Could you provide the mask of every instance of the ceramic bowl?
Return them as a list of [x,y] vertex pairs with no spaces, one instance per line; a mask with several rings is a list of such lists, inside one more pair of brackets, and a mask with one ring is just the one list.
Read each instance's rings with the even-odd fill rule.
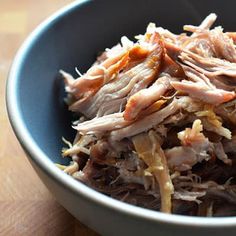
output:
[[115,200],[95,191],[65,174],[54,165],[55,162],[60,163],[68,161],[61,158],[61,151],[63,144],[61,140],[61,136],[72,140],[74,134],[71,128],[71,116],[62,100],[65,95],[62,81],[58,77],[59,68],[74,73],[74,68],[78,67],[81,72],[85,71],[94,60],[97,53],[117,43],[122,35],[126,35],[132,38],[135,34],[144,33],[148,22],[153,22],[176,33],[180,32],[184,23],[198,25],[203,18],[211,12],[216,12],[219,16],[218,23],[223,25],[227,31],[236,31],[235,9],[236,5],[235,1],[225,1],[217,0],[213,1],[157,0],[97,0],[95,1],[76,1],[60,10],[40,25],[28,38],[19,50],[12,65],[9,75],[7,86],[7,105],[10,121],[17,137],[27,155],[29,160],[41,179],[58,201],[62,205],[78,219],[102,235],[133,235],[137,236],[150,235],[182,236],[187,235],[207,235],[211,233],[218,235],[236,235],[236,217],[212,218],[190,217],[166,214],[137,207]]

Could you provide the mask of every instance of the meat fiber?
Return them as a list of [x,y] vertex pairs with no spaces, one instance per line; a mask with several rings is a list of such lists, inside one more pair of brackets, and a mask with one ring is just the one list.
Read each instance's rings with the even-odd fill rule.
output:
[[171,82],[171,84],[176,90],[181,91],[186,93],[191,97],[196,98],[206,103],[207,103],[218,105],[227,102],[231,100],[235,97],[235,93],[223,90],[222,89],[212,88],[200,82],[193,82],[185,80],[184,80],[180,82],[175,81]]
[[174,114],[179,108],[178,102],[174,100],[167,106],[161,110],[147,116],[135,122],[128,126],[111,132],[110,136],[112,140],[120,140],[124,138],[130,137],[135,135],[146,131],[161,123],[163,120],[169,116]]
[[180,171],[183,171],[191,169],[193,165],[194,165],[198,162],[202,162],[204,160],[208,160],[210,157],[207,152],[208,151],[210,147],[210,143],[208,139],[209,138],[206,138],[202,132],[203,131],[203,127],[200,120],[195,120],[192,126],[192,128],[186,128],[185,130],[178,133],[178,137],[181,141],[182,146],[172,148],[172,149],[165,150],[165,153],[167,157],[168,164],[172,169]]
[[128,56],[128,52],[124,50],[121,50],[120,52],[107,58],[101,63],[98,65],[96,64],[89,69],[85,74],[75,80],[68,78],[67,74],[66,74],[62,72],[62,75],[64,75],[66,81],[67,87],[67,92],[68,92],[73,95],[76,99],[86,99],[91,96],[99,90],[102,86],[104,84],[108,82],[113,79],[116,74],[123,68],[124,68],[127,63],[129,58]]
[[206,58],[199,55],[195,53],[193,53],[189,51],[183,51],[179,57],[183,62],[184,63],[188,65],[197,71],[204,74],[206,76],[210,79],[212,80],[216,79],[221,81],[231,86],[235,86],[236,67],[236,63],[232,63],[228,61],[213,57],[208,57]]
[[[102,87],[98,93],[94,97],[87,101],[80,101],[73,104],[70,109],[74,111],[80,111],[85,115],[90,118],[94,118],[98,112],[100,117],[104,114],[108,114],[106,107],[114,106],[112,112],[117,112],[121,109],[122,105],[127,99],[132,90],[135,88],[136,92],[143,88],[147,87],[155,78],[158,75],[164,53],[162,42],[160,38],[159,34],[155,33],[150,37],[149,43],[150,43],[149,50],[148,54],[143,55],[143,50],[146,49],[136,51],[134,57],[134,53],[131,48],[129,52],[130,62],[133,66],[133,67],[128,64],[129,70],[125,70],[117,75],[117,77],[111,82]],[[132,62],[137,60],[137,58],[142,60],[137,64]],[[141,53],[141,56],[136,54]],[[146,58],[142,57],[146,56]]]
[[130,97],[126,105],[126,107],[124,113],[124,119],[127,120],[134,120],[140,112],[140,111],[144,109],[156,101],[168,91],[168,90],[172,88],[170,81],[174,80],[174,79],[168,76],[165,76],[158,78],[149,88],[143,89]]

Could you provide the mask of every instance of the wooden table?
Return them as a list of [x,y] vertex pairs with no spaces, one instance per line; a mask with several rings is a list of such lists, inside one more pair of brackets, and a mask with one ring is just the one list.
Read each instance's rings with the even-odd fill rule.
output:
[[8,121],[5,105],[5,86],[7,74],[14,55],[19,46],[32,29],[44,19],[58,9],[63,6],[71,2],[71,0],[0,0],[0,120],[0,215],[0,235],[5,236],[50,235],[48,236],[71,235],[83,235],[87,236],[98,235],[73,218],[63,207],[58,204],[42,183],[30,165],[15,137]]

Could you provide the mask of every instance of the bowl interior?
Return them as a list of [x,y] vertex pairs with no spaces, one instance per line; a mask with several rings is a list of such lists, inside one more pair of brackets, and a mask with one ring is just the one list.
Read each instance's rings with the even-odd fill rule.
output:
[[31,135],[42,151],[50,158],[52,162],[63,163],[69,161],[61,158],[61,149],[63,145],[61,138],[62,136],[69,140],[73,140],[74,133],[71,127],[71,121],[72,117],[63,101],[65,95],[63,83],[58,77],[58,71],[62,69],[76,75],[75,70],[76,66],[81,72],[85,72],[95,59],[97,53],[117,43],[122,35],[126,35],[133,39],[133,36],[144,32],[148,22],[153,22],[176,33],[181,32],[183,24],[199,24],[204,17],[211,12],[217,13],[219,17],[217,24],[221,24],[225,29],[231,31],[236,29],[233,18],[235,1],[227,1],[227,4],[220,0],[214,1],[214,5],[210,0],[189,1],[185,0],[178,1],[172,0],[156,0],[138,1],[134,0],[124,1],[109,1],[102,0],[98,1],[88,1],[76,7],[71,8],[52,21],[31,41],[20,62],[21,63],[17,74],[15,91],[10,91],[16,94],[18,111]]

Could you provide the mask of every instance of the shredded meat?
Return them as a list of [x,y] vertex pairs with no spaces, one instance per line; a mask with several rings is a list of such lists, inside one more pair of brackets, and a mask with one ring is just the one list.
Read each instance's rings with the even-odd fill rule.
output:
[[171,181],[164,152],[163,151],[160,146],[158,139],[153,131],[150,131],[148,135],[146,134],[141,134],[137,136],[133,137],[133,142],[136,150],[140,158],[144,160],[148,167],[149,168],[145,171],[147,172],[154,176],[157,180],[158,181],[161,195],[161,209],[163,212],[170,213],[171,211],[171,194],[173,194],[174,189]]
[[195,216],[236,216],[236,100],[235,96],[236,88],[236,32],[224,32],[222,26],[212,27],[216,20],[216,14],[212,13],[204,19],[199,26],[185,25],[183,29],[189,33],[174,34],[168,30],[150,23],[143,35],[138,35],[135,42],[123,36],[118,44],[100,54],[92,66],[86,73],[82,74],[76,69],[79,77],[75,79],[68,73],[60,71],[65,83],[65,89],[67,93],[66,101],[70,110],[74,112],[78,120],[74,122],[72,126],[77,132],[75,140],[71,143],[63,138],[64,143],[69,147],[62,149],[62,157],[72,157],[69,166],[58,164],[56,165],[67,174],[100,192],[121,201],[146,208],[167,213]]
[[187,64],[188,65],[197,71],[203,74],[213,81],[215,79],[219,80],[224,83],[231,86],[235,86],[236,65],[236,63],[232,63],[228,61],[213,57],[203,57],[195,53],[190,52],[185,50],[186,51],[183,51],[179,57],[183,63]]
[[66,76],[66,74],[62,72],[66,80],[67,87],[67,91],[71,93],[76,99],[83,98],[81,99],[86,99],[90,96],[91,96],[98,91],[101,86],[106,83],[113,79],[116,74],[127,64],[128,60],[128,52],[122,50],[122,51],[105,59],[103,62],[98,65],[96,64],[89,69],[85,74],[75,80],[72,80],[71,77]]
[[227,102],[231,100],[235,97],[235,93],[233,92],[229,92],[221,89],[213,88],[210,87],[200,82],[193,82],[185,80],[181,81],[183,82],[179,82],[175,81],[170,84],[175,88],[175,89],[186,93],[191,97],[196,98],[206,103],[215,104],[217,105],[223,103]]
[[156,101],[162,96],[170,89],[172,88],[170,84],[170,81],[174,79],[168,76],[164,76],[159,78],[148,88],[144,89],[143,89],[130,97],[126,105],[126,107],[124,113],[124,119],[127,120],[134,120],[140,112],[140,111],[144,109]]
[[112,131],[110,135],[112,140],[120,140],[126,137],[130,137],[140,133],[144,132],[161,123],[164,119],[173,114],[179,109],[179,105],[178,105],[177,101],[173,100],[170,104],[161,110],[147,116],[142,119],[137,121],[126,127],[116,130]]
[[202,132],[203,131],[203,127],[200,120],[195,120],[193,124],[192,128],[186,128],[185,130],[178,133],[178,137],[181,141],[182,146],[176,147],[174,147],[165,151],[166,157],[167,155],[168,164],[170,167],[172,169],[180,171],[185,171],[191,169],[193,165],[204,160],[208,160],[209,156],[207,152],[209,150],[210,144],[208,138],[206,138]]
[[[147,87],[155,78],[158,75],[164,53],[162,42],[159,34],[155,33],[149,38],[149,48],[148,53],[142,54],[145,49],[136,50],[134,55],[134,47],[128,52],[129,62],[127,66],[130,70],[125,70],[117,75],[117,76],[114,80],[102,87],[98,94],[89,100],[79,100],[72,104],[69,108],[73,111],[79,111],[88,117],[92,118],[98,115],[101,116],[110,113],[119,112],[122,107],[122,105],[127,98],[135,92],[137,92],[141,89]],[[109,105],[113,107],[112,112],[107,112]],[[136,62],[138,57],[139,64],[133,62]],[[139,45],[140,48],[145,46]],[[137,48],[137,45],[133,46]],[[132,66],[128,65],[131,64]]]

